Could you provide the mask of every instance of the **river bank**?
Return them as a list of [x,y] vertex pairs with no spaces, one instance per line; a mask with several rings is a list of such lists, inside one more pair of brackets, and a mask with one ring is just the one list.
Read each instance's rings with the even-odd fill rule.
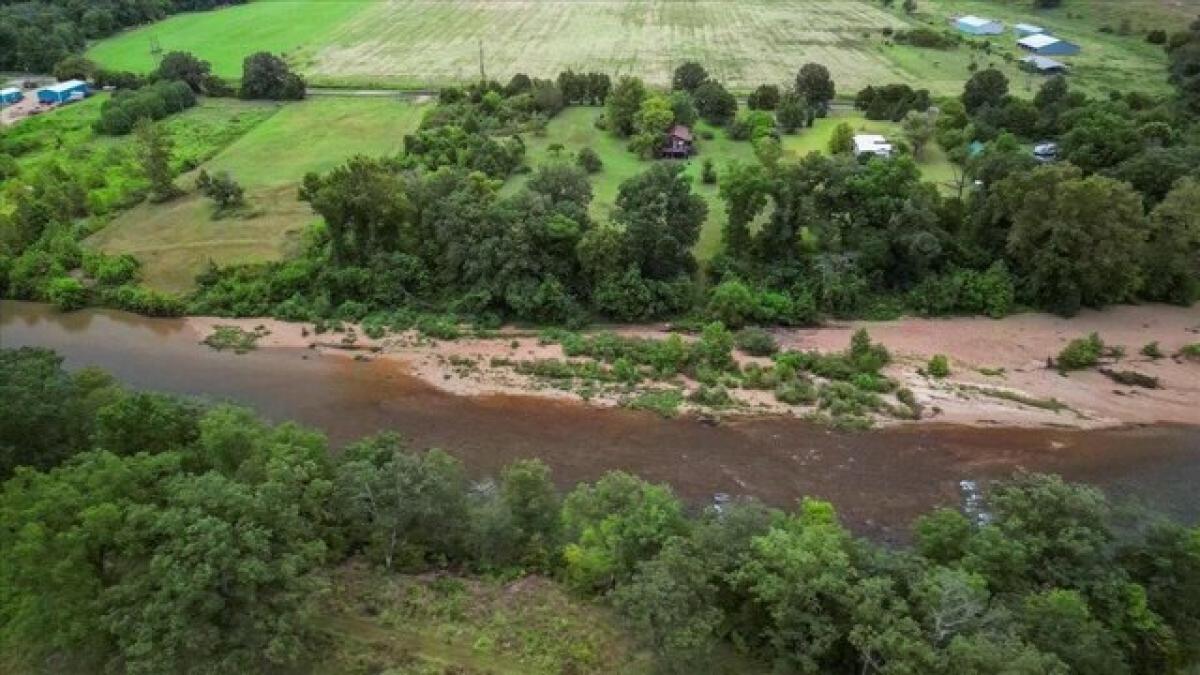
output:
[[[1200,427],[1165,425],[1104,429],[966,427],[933,422],[844,434],[798,419],[774,416],[730,418],[715,427],[688,416],[665,420],[653,413],[582,405],[569,400],[509,394],[457,396],[435,386],[394,357],[361,362],[343,353],[284,344],[296,338],[282,328],[261,340],[259,349],[241,356],[200,345],[206,324],[194,319],[152,319],[116,311],[90,309],[63,315],[47,305],[2,301],[0,305],[0,347],[40,346],[58,351],[68,368],[99,366],[129,386],[246,405],[277,422],[291,420],[324,431],[336,447],[380,431],[398,431],[417,448],[440,447],[461,458],[474,476],[493,476],[514,459],[537,457],[548,463],[561,487],[594,480],[609,470],[623,470],[670,486],[690,504],[710,503],[715,493],[752,496],[785,508],[805,495],[831,500],[854,531],[884,540],[904,540],[910,520],[936,506],[960,504],[960,481],[1002,478],[1017,470],[1042,471],[1101,486],[1115,496],[1135,499],[1190,522],[1200,516]],[[844,327],[820,333],[835,346]]]
[[[1200,309],[1148,304],[1085,312],[1071,319],[1042,314],[1025,314],[998,320],[982,318],[924,319],[913,318],[884,322],[847,322],[814,329],[778,329],[771,332],[783,349],[829,353],[847,349],[852,333],[862,327],[892,352],[896,360],[883,372],[914,392],[925,413],[918,423],[880,416],[875,422],[884,426],[931,422],[980,427],[1051,427],[1093,429],[1152,424],[1200,425],[1200,363],[1179,358],[1150,359],[1138,353],[1145,344],[1156,341],[1165,354],[1174,354],[1185,345],[1200,342]],[[198,342],[221,326],[236,326],[247,331],[266,329],[258,344],[265,348],[301,349],[392,361],[429,385],[456,396],[512,395],[584,402],[597,407],[617,407],[630,399],[628,394],[614,390],[581,392],[514,371],[514,362],[566,358],[560,345],[544,343],[528,331],[503,330],[486,337],[465,336],[454,340],[430,340],[411,332],[372,340],[356,327],[345,333],[316,334],[311,325],[270,320],[188,317],[184,323]],[[1094,332],[1100,334],[1108,344],[1123,347],[1126,354],[1117,367],[1158,379],[1162,388],[1150,389],[1118,384],[1095,369],[1063,375],[1046,364],[1071,340]],[[757,416],[811,416],[813,407],[783,405],[768,391],[740,389],[729,391],[737,405],[721,410],[722,417]],[[664,339],[671,334],[661,326],[617,326],[613,332],[630,337]],[[944,379],[931,378],[923,371],[934,354],[947,355],[952,373]],[[741,365],[770,362],[738,354]],[[683,389],[694,391],[698,383],[680,379]],[[692,412],[707,412],[699,406],[684,407]]]

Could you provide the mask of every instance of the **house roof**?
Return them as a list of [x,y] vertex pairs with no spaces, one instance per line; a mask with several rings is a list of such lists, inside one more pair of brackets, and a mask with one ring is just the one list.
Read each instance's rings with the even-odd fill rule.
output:
[[48,91],[56,93],[66,92],[77,88],[81,86],[86,86],[86,82],[79,80],[70,80],[41,88],[41,91]]
[[1018,44],[1024,47],[1037,50],[1061,42],[1060,39],[1044,34],[1034,34],[1018,40]]
[[1031,55],[1020,60],[1024,63],[1030,64],[1039,70],[1046,71],[1058,69],[1067,69],[1066,64],[1047,57],[1036,55]]
[[667,134],[672,137],[689,142],[693,140],[692,133],[688,127],[681,125],[673,126]]
[[1018,31],[1031,34],[1038,34],[1046,32],[1044,28],[1033,24],[1019,23],[1013,27]]
[[860,134],[854,136],[855,151],[858,153],[878,151],[886,151],[890,152],[893,148],[892,144],[882,135],[870,134]]
[[972,15],[969,15],[958,18],[957,24],[975,27],[981,27],[996,23],[995,21],[985,18]]

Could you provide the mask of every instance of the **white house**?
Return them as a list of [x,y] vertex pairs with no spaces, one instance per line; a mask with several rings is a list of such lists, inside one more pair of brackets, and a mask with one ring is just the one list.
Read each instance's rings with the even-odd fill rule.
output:
[[886,158],[891,157],[894,150],[893,146],[884,136],[872,134],[859,134],[854,137],[855,156],[860,156],[864,154],[871,154],[880,157]]

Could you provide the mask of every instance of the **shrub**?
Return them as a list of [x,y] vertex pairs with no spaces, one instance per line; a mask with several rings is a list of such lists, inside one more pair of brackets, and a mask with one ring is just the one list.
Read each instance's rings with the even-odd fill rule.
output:
[[58,309],[62,311],[72,311],[84,307],[87,303],[87,291],[79,281],[71,277],[62,276],[51,279],[46,286],[46,297]]
[[598,153],[589,147],[584,147],[579,152],[577,156],[577,164],[590,174],[599,173],[603,168],[603,162]]
[[771,356],[779,350],[778,344],[773,336],[763,328],[749,327],[741,330],[735,335],[735,344],[741,351],[753,356]]
[[948,358],[942,354],[937,354],[931,358],[927,366],[927,373],[932,377],[940,379],[947,377],[951,374]]
[[1148,32],[1146,36],[1146,41],[1151,44],[1160,45],[1167,44],[1168,36],[1165,30],[1160,29],[1156,29]]
[[1156,389],[1160,388],[1160,383],[1159,378],[1128,370],[1118,371],[1105,368],[1101,368],[1100,372],[1115,382],[1122,385],[1139,387],[1151,389]]
[[179,81],[164,81],[132,91],[119,91],[101,107],[100,117],[93,126],[97,132],[110,135],[123,135],[132,131],[136,123],[142,119],[158,120],[195,105],[196,101],[195,93],[186,83]]
[[1184,346],[1179,350],[1178,355],[1179,357],[1195,361],[1200,359],[1200,343],[1193,343]]
[[646,392],[642,393],[635,397],[623,402],[623,406],[635,410],[647,410],[655,412],[665,418],[674,417],[683,401],[683,396],[677,389]]
[[717,183],[718,179],[717,172],[713,161],[707,158],[703,161],[701,175],[702,182],[705,184],[712,185]]
[[1059,354],[1055,364],[1060,371],[1081,370],[1095,366],[1104,352],[1105,345],[1097,333],[1094,332],[1087,337],[1072,340]]
[[811,381],[798,379],[779,384],[775,391],[775,398],[779,401],[788,405],[813,405],[817,400],[817,392]]
[[1161,350],[1159,343],[1156,341],[1145,344],[1139,352],[1144,356],[1152,360],[1156,360],[1164,358],[1165,354]]
[[875,373],[891,362],[890,352],[881,344],[873,343],[866,329],[859,329],[852,337],[848,355],[854,367],[860,372]]
[[732,405],[734,401],[725,388],[721,386],[714,386],[702,385],[687,398],[692,402],[702,406],[718,408]]
[[744,389],[757,390],[767,390],[774,389],[780,381],[774,369],[770,368],[765,368],[756,364],[751,364],[744,369],[742,376],[741,385]]

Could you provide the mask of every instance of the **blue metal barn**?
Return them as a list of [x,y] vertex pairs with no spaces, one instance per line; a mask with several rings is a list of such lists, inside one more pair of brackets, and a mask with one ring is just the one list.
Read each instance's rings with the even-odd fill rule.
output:
[[39,103],[56,104],[68,103],[85,97],[90,94],[90,89],[86,82],[79,80],[71,80],[39,89],[37,93]]
[[0,105],[6,106],[15,104],[23,100],[24,96],[20,89],[14,88],[7,88],[5,89],[0,89]]

